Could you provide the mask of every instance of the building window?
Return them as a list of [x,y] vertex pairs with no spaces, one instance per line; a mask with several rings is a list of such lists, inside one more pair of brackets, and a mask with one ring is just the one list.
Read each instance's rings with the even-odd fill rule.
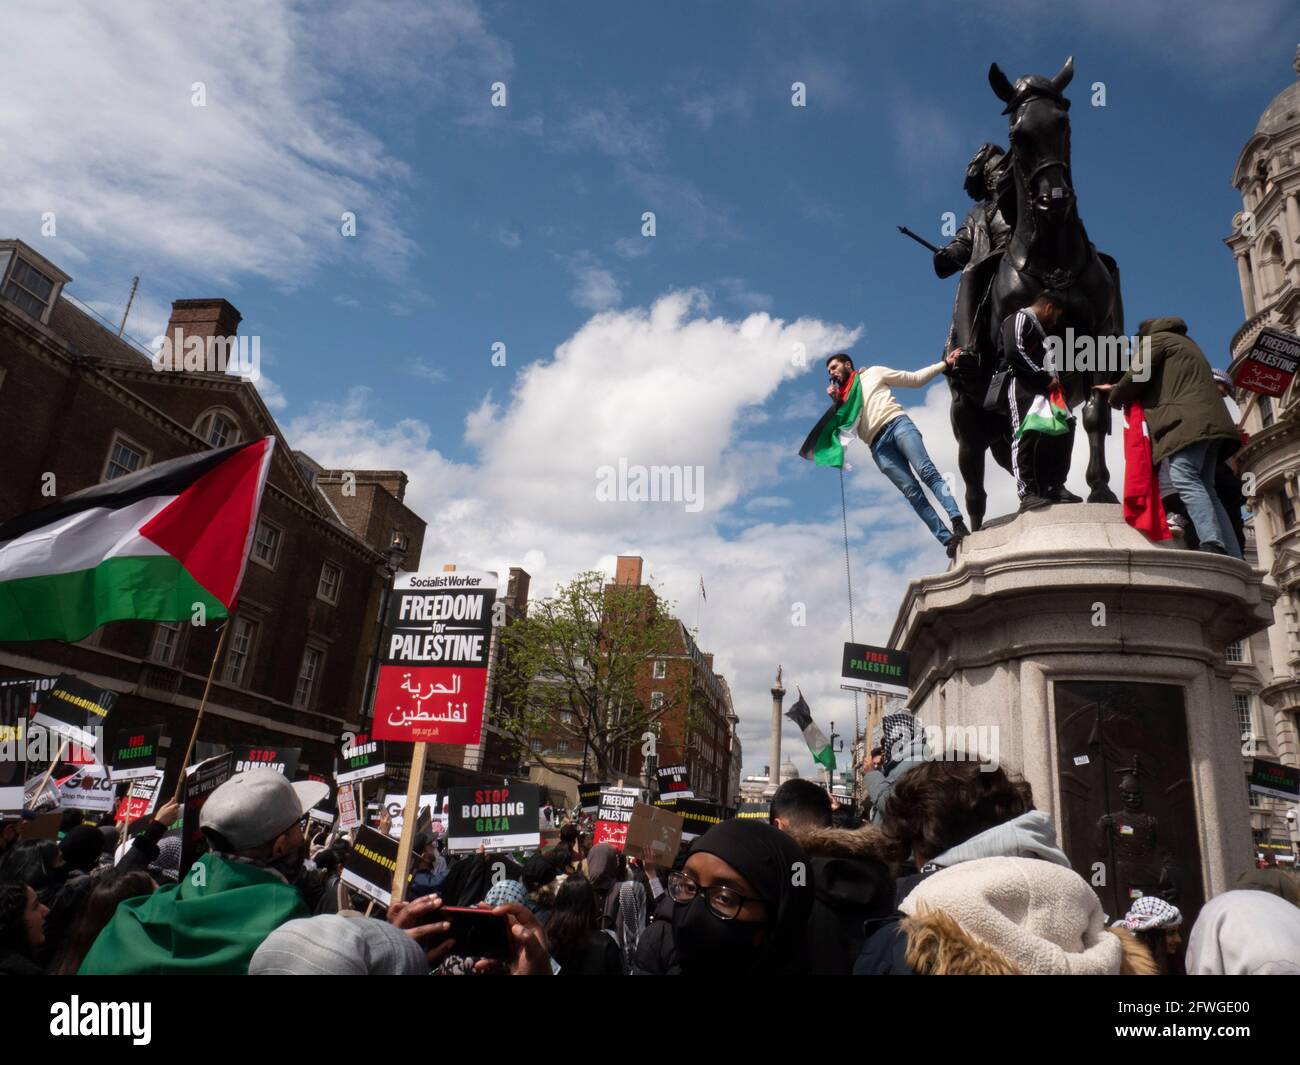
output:
[[666,662],[663,660],[655,660],[653,668],[653,679],[664,679],[666,676]]
[[1233,691],[1233,698],[1234,710],[1237,716],[1239,725],[1238,731],[1244,745],[1247,741],[1254,739],[1253,723],[1251,709],[1251,696],[1249,692]]
[[331,563],[327,562],[323,564],[318,586],[317,597],[332,604],[337,603],[339,587],[341,582],[342,572],[341,568]]
[[4,292],[5,297],[33,317],[43,321],[46,311],[50,304],[55,282],[19,257],[15,262]]
[[1238,640],[1228,645],[1225,651],[1225,661],[1228,663],[1245,663],[1244,640]]
[[1294,528],[1296,524],[1296,514],[1294,504],[1290,496],[1285,490],[1279,493],[1280,499],[1280,511],[1283,522],[1283,532],[1286,532]]
[[567,740],[562,739],[557,741],[556,746],[556,751],[561,754],[569,752],[569,744]]
[[566,725],[572,724],[575,715],[570,711],[560,711],[559,716],[560,723]]
[[656,711],[662,709],[664,701],[664,693],[660,692],[651,692],[651,707],[652,711]]
[[180,641],[181,629],[181,623],[160,622],[156,625],[149,656],[152,661],[165,665],[170,665],[174,664]]
[[113,438],[107,460],[103,480],[111,480],[135,472],[146,465],[147,452],[129,442],[118,433]]
[[232,419],[224,413],[217,411],[210,411],[201,418],[195,430],[211,447],[220,448],[239,442],[240,431]]
[[229,641],[224,674],[224,682],[237,686],[244,686],[250,660],[253,650],[257,629],[256,623],[248,619],[240,617],[235,619]]
[[304,651],[294,695],[294,705],[305,709],[311,706],[324,653],[315,647],[307,646]]
[[262,519],[258,524],[252,552],[252,558],[269,569],[275,567],[282,536],[281,529]]
[[543,749],[542,741],[538,739],[530,740],[530,749],[536,753],[540,753]]

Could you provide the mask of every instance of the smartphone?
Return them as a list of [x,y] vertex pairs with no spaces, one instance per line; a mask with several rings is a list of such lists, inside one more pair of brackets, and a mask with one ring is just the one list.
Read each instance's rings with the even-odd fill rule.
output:
[[507,961],[512,957],[512,950],[508,919],[504,914],[498,915],[488,909],[478,908],[443,907],[436,912],[435,920],[450,921],[451,927],[446,937],[455,940],[454,951],[457,955]]

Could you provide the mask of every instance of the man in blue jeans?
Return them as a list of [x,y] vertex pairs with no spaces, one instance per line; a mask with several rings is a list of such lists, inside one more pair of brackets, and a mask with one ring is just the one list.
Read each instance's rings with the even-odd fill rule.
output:
[[1219,462],[1239,446],[1238,432],[1224,405],[1210,365],[1202,350],[1187,334],[1187,325],[1180,317],[1168,316],[1149,319],[1139,324],[1138,335],[1147,347],[1140,346],[1129,370],[1113,385],[1093,386],[1108,394],[1109,404],[1120,408],[1136,399],[1141,402],[1152,445],[1152,461],[1157,467],[1167,458],[1170,477],[1200,540],[1199,551],[1242,558],[1242,551],[1231,520],[1214,486]]
[[[891,387],[922,387],[955,362],[960,352],[955,348],[945,359],[916,372],[900,371],[881,366],[873,366],[855,371],[852,359],[846,354],[833,355],[826,362],[831,381],[826,391],[837,408],[846,403],[861,404],[857,424],[857,435],[869,445],[874,460],[882,472],[904,495],[935,537],[944,545],[950,558],[955,556],[958,543],[969,533],[952,493],[928,456],[920,433],[892,394]],[[951,522],[951,531],[934,510],[922,490],[923,482],[944,508]]]

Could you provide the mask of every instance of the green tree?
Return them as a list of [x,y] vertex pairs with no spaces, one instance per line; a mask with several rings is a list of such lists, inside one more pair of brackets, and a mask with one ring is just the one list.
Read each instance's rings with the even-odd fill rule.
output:
[[[553,596],[530,604],[528,615],[504,627],[497,682],[501,696],[493,723],[519,745],[526,747],[534,736],[547,735],[568,739],[570,751],[586,751],[597,781],[612,779],[620,753],[631,747],[642,748],[644,735],[666,714],[689,703],[689,680],[677,683],[677,690],[665,690],[661,706],[651,708],[638,691],[645,679],[648,660],[681,652],[680,623],[670,614],[671,606],[650,587],[607,585],[605,574],[588,570],[559,588]],[[565,765],[546,752],[533,752],[530,756],[548,770],[581,781],[583,768]]]

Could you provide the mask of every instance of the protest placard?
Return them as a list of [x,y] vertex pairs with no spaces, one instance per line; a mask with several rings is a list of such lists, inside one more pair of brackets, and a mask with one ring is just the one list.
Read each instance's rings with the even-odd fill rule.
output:
[[896,649],[851,643],[844,643],[843,648],[840,688],[844,690],[864,691],[906,696],[910,694],[910,653]]
[[348,831],[359,826],[361,822],[354,785],[349,784],[339,786],[337,794],[337,806],[339,818],[339,827],[344,831]]
[[579,784],[578,791],[580,812],[584,814],[595,815],[599,808],[601,792],[606,788],[611,786],[610,781],[600,783],[585,783]]
[[154,813],[161,793],[164,774],[159,770],[154,770],[153,775],[148,777],[136,777],[130,781],[126,794],[119,800],[115,815],[115,822],[120,823],[128,820],[135,823],[149,817]]
[[390,906],[399,842],[367,826],[360,826],[344,865],[342,879],[350,888],[385,907]]
[[292,781],[297,769],[301,748],[284,747],[262,744],[260,745],[234,745],[232,749],[235,761],[234,772],[238,773],[257,768],[272,768]]
[[682,837],[683,821],[679,815],[669,810],[642,803],[635,803],[627,829],[623,851],[632,857],[642,858],[648,853],[657,865],[666,868],[671,866],[679,850]]
[[151,778],[157,770],[158,753],[162,732],[162,725],[123,730],[118,733],[112,748],[110,762],[112,779],[116,782],[141,778]]
[[101,813],[105,813],[113,809],[115,786],[109,775],[108,769],[101,765],[89,765],[80,768],[70,776],[60,781],[60,795],[62,806],[66,808]]
[[735,819],[761,821],[765,823],[770,823],[770,802],[744,802],[737,807]]
[[606,787],[602,789],[593,838],[593,844],[608,843],[621,851],[623,850],[628,826],[632,816],[633,809],[640,797],[640,790],[635,788]]
[[103,689],[68,674],[62,674],[41,699],[32,723],[40,725],[62,738],[85,747],[96,748],[110,712],[117,698],[117,693],[107,689]]
[[28,758],[28,716],[31,703],[31,684],[27,681],[0,686],[0,810],[21,810],[24,804],[24,786],[30,772]]
[[691,842],[722,820],[722,807],[718,804],[694,799],[678,801],[674,810],[682,817],[683,825],[682,840]]
[[200,828],[200,816],[202,808],[210,794],[233,776],[233,752],[227,752],[186,768],[183,788],[182,851],[180,869],[186,871],[202,852],[205,840]]
[[665,799],[676,798],[693,798],[694,794],[686,765],[673,765],[658,768],[657,777],[660,797]]
[[454,852],[475,851],[482,845],[488,852],[540,847],[541,834],[539,826],[540,794],[536,785],[513,782],[495,787],[454,787],[450,789],[449,818],[447,829],[449,849]]
[[438,573],[402,573],[395,578],[382,640],[372,728],[377,738],[391,741],[469,744],[480,743],[497,576],[492,572],[446,571]]
[[339,785],[359,782],[384,776],[386,772],[385,755],[382,744],[375,739],[369,731],[355,733],[345,732],[340,738],[338,748],[335,781]]

